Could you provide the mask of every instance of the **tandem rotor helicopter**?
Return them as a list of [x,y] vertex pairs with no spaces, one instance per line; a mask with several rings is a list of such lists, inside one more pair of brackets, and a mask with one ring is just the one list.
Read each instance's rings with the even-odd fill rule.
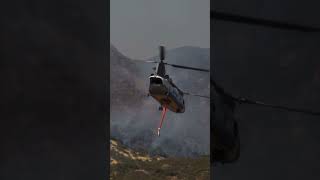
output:
[[186,69],[205,72],[211,72],[207,69],[198,68],[179,65],[171,64],[164,62],[165,58],[165,49],[164,45],[159,47],[160,55],[160,61],[140,61],[143,62],[152,63],[156,63],[157,65],[155,69],[155,73],[151,74],[149,77],[150,82],[149,85],[149,89],[148,96],[154,97],[153,98],[158,101],[160,105],[159,110],[162,110],[162,114],[160,124],[157,130],[157,135],[160,136],[160,132],[164,118],[168,109],[173,112],[178,113],[185,113],[185,104],[183,96],[185,95],[196,96],[209,99],[210,97],[202,95],[193,94],[184,92],[175,85],[172,80],[166,72],[165,66],[167,65],[176,68]]
[[[236,104],[245,104],[261,106],[289,111],[304,113],[312,115],[320,116],[320,112],[316,112],[308,110],[288,107],[270,104],[241,97],[236,97],[228,93],[220,86],[216,83],[213,77],[213,71],[211,70],[172,64],[165,62],[165,50],[163,46],[160,46],[160,61],[140,61],[138,62],[156,63],[155,73],[149,76],[150,83],[148,96],[152,96],[155,100],[159,102],[160,106],[159,110],[162,110],[161,121],[157,133],[160,137],[160,132],[165,115],[168,109],[176,113],[183,113],[185,110],[184,95],[197,96],[210,99],[210,106],[211,110],[214,114],[218,111],[222,111],[223,117],[221,118],[217,118],[213,115],[210,116],[211,120],[210,126],[211,136],[211,153],[210,160],[212,165],[217,162],[224,163],[231,163],[237,161],[240,155],[240,141],[238,128],[238,124],[234,116],[234,111]],[[182,91],[175,85],[170,77],[166,73],[165,67],[166,65],[178,68],[206,72],[210,73],[210,85],[211,97],[214,93],[215,95],[214,99],[207,96],[187,93]],[[210,18],[221,21],[225,21],[233,23],[238,23],[287,30],[294,30],[300,32],[320,32],[320,28],[317,28],[281,22],[242,16],[223,12],[214,11],[210,11]]]

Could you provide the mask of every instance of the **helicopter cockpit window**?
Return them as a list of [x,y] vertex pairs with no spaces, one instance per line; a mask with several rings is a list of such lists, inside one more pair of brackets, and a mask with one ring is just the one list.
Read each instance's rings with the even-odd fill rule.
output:
[[162,84],[162,80],[159,78],[150,78],[150,83],[153,84]]

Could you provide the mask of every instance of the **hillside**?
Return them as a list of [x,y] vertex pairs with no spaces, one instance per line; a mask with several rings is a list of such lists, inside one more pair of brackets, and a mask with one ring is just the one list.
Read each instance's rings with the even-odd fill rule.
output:
[[110,161],[111,167],[110,180],[140,180],[144,179],[153,180],[203,180],[209,180],[210,169],[209,162],[209,156],[204,156],[197,158],[167,158],[158,156],[152,157],[144,153],[134,151],[126,147],[118,141],[114,140],[110,140]]
[[138,87],[141,87],[141,83],[144,83],[143,80],[138,78],[136,73],[137,71],[137,65],[128,58],[119,52],[116,48],[111,45],[110,50],[110,74],[111,104],[112,108],[126,108],[129,106],[138,105],[143,97],[142,90]]

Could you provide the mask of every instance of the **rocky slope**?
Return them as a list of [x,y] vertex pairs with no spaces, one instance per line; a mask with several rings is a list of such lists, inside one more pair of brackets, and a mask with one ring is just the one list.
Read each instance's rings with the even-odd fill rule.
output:
[[110,161],[111,167],[110,180],[142,180],[140,179],[160,180],[209,180],[210,169],[209,166],[209,157],[205,156],[194,159],[190,158],[166,158],[159,156],[155,157],[151,157],[145,153],[137,152],[133,150],[126,147],[118,141],[114,140],[110,140]]

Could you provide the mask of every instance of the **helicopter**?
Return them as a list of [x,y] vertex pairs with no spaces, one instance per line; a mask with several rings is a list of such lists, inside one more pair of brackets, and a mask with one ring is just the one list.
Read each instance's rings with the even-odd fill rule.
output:
[[160,105],[159,109],[162,113],[160,124],[157,130],[157,135],[160,136],[160,132],[166,113],[168,109],[175,113],[185,113],[185,106],[184,95],[196,96],[209,99],[211,98],[208,96],[200,95],[188,93],[183,91],[176,86],[173,81],[166,72],[166,66],[170,66],[176,68],[186,69],[205,72],[210,72],[210,70],[173,64],[171,64],[164,62],[165,58],[165,46],[159,46],[160,56],[160,61],[143,61],[141,62],[155,63],[158,65],[153,69],[156,71],[149,76],[149,91],[147,96],[150,96],[156,100]]
[[[218,162],[223,164],[226,163],[232,163],[238,160],[240,156],[240,140],[238,127],[238,123],[234,115],[235,111],[234,111],[237,104],[247,104],[279,109],[289,111],[304,113],[312,115],[320,116],[320,112],[316,112],[308,110],[281,106],[253,100],[243,97],[236,97],[229,93],[218,84],[214,79],[212,70],[211,69],[210,80],[211,97],[213,97],[210,102],[211,110],[211,121],[210,125],[211,137],[210,139],[211,143],[211,153],[210,160],[212,165]],[[210,18],[219,21],[224,21],[232,23],[238,23],[276,29],[286,30],[290,30],[305,33],[320,32],[320,28],[300,25],[295,24],[264,19],[245,16],[213,10],[210,10]],[[216,117],[219,112],[223,116]],[[211,67],[213,62],[211,58]]]

